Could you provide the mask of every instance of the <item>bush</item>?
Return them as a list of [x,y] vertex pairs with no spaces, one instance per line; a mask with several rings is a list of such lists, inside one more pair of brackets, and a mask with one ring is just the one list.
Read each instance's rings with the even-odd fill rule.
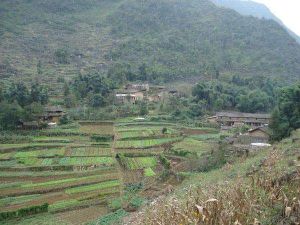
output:
[[144,200],[143,198],[137,196],[132,199],[131,200],[129,204],[132,208],[136,210],[137,209],[143,205],[145,201]]
[[177,156],[186,157],[189,155],[195,155],[196,157],[197,154],[191,152],[186,150],[172,150],[173,154]]
[[91,141],[100,142],[109,142],[113,140],[113,136],[109,135],[92,135],[91,137]]
[[109,201],[108,207],[113,211],[115,211],[122,208],[122,202],[120,198],[115,198],[117,199],[111,199],[113,200]]
[[136,192],[142,189],[143,187],[143,183],[139,182],[141,183],[135,183],[127,184],[126,187],[126,191],[131,192]]
[[171,168],[171,164],[169,160],[163,155],[160,155],[159,158],[165,169],[170,169]]
[[56,61],[61,64],[68,64],[69,62],[70,55],[68,51],[65,49],[57,49],[54,54]]
[[69,116],[65,114],[65,115],[62,116],[59,121],[60,124],[63,125],[69,124],[71,121],[70,117]]
[[14,218],[18,217],[17,216],[17,212],[15,211],[11,211],[13,212],[0,212],[0,221],[3,221],[8,220]]
[[167,129],[165,126],[162,130],[162,134],[166,134],[168,130]]

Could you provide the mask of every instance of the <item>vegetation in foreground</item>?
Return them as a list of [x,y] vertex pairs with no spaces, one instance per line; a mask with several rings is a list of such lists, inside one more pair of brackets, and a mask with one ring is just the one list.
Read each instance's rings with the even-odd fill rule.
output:
[[129,218],[130,224],[201,224],[205,225],[222,224],[297,224],[300,220],[299,164],[300,160],[299,150],[300,144],[299,140],[300,134],[300,129],[293,133],[292,137],[285,139],[270,149],[266,149],[248,158],[242,159],[238,162],[226,165],[220,169],[205,173],[196,174],[184,184],[182,188],[175,194],[155,200],[151,205],[146,207],[139,213]]

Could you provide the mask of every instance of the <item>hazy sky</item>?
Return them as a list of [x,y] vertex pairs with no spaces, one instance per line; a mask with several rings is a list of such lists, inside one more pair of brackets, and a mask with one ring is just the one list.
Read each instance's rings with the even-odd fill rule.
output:
[[252,0],[258,2],[263,3],[280,19],[283,23],[293,31],[300,36],[300,0]]

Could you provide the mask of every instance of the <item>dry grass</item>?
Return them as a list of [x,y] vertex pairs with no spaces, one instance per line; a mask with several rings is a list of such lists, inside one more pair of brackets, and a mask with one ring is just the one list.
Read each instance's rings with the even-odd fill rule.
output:
[[[295,165],[291,171],[285,173],[281,166],[284,155],[278,151],[274,151],[260,164],[258,169],[256,169],[246,178],[236,178],[230,181],[224,181],[219,184],[196,187],[191,186],[187,188],[182,196],[175,195],[168,198],[162,197],[158,199],[130,220],[127,224],[143,224],[156,225],[183,224],[215,225],[219,224],[226,225],[256,224],[300,224],[300,168]],[[299,157],[295,154],[296,158],[299,165]]]

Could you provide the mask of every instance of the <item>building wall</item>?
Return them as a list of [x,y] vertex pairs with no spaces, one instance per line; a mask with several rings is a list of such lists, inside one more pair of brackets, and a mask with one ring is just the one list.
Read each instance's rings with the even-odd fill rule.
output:
[[59,123],[60,117],[58,116],[53,117],[51,118],[51,122],[58,123]]
[[241,135],[233,142],[236,144],[248,145],[252,143],[268,143],[269,138],[265,137],[253,136],[245,135]]
[[249,136],[254,137],[270,138],[269,137],[269,135],[264,132],[260,130],[256,130],[254,131],[249,133]]
[[134,93],[135,97],[139,100],[141,100],[145,97],[144,96],[143,92],[138,92]]

